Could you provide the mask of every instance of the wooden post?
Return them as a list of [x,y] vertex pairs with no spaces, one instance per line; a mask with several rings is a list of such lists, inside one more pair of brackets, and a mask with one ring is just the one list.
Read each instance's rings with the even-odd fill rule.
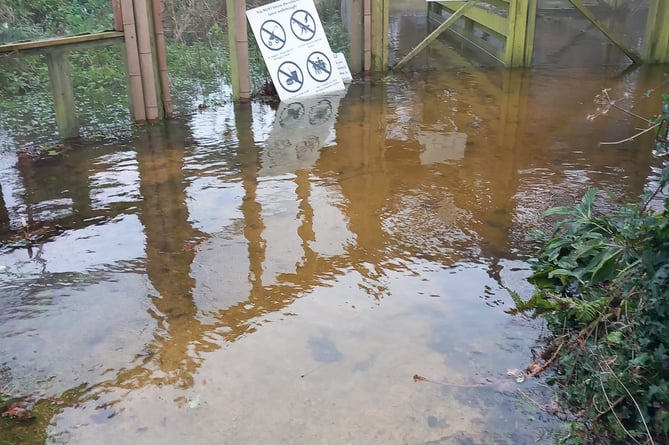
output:
[[155,122],[161,118],[161,114],[158,105],[158,95],[156,77],[156,69],[154,64],[151,34],[151,18],[147,4],[147,0],[134,0],[135,23],[137,34],[137,43],[142,84],[146,114],[146,119],[150,122]]
[[231,80],[233,92],[233,100],[244,102],[250,102],[250,82],[248,52],[247,21],[246,20],[246,8],[244,0],[226,0],[228,35],[230,51]]
[[669,63],[669,25],[669,3],[665,0],[651,0],[646,27],[646,32],[644,42],[644,58],[647,63]]
[[55,108],[56,121],[61,139],[69,139],[79,137],[79,125],[76,113],[73,88],[69,71],[69,66],[66,52],[59,49],[54,49],[46,55],[46,58]]
[[367,73],[371,71],[372,67],[372,11],[371,0],[363,0],[363,28],[364,32],[363,43],[363,70]]
[[379,72],[386,71],[388,66],[388,57],[389,47],[388,43],[389,23],[389,0],[372,0],[371,18],[372,58],[372,70]]
[[153,17],[155,41],[155,46],[159,72],[160,78],[160,89],[162,93],[162,100],[165,116],[170,119],[173,114],[169,85],[168,71],[165,47],[165,42],[161,11],[162,5],[162,1],[158,0],[152,0],[153,13]]
[[121,8],[121,0],[112,0],[112,4],[114,17],[114,30],[122,32],[123,30],[123,20]]
[[508,29],[504,54],[504,63],[506,67],[523,67],[530,66],[532,61],[536,16],[537,0],[516,0],[509,3],[508,22]]
[[364,9],[363,0],[342,0],[341,13],[341,17],[350,37],[349,66],[352,73],[359,73],[363,71],[364,39],[364,26],[363,19],[364,15],[363,10]]
[[136,34],[134,12],[133,0],[121,0],[121,9],[123,20],[123,28],[125,39],[126,69],[128,77],[130,96],[131,111],[136,122],[146,122],[146,116],[142,80]]

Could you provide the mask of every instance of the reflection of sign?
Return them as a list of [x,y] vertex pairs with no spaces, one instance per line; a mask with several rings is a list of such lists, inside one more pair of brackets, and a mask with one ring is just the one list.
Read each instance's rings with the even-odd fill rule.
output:
[[299,66],[292,62],[287,61],[281,64],[278,69],[277,75],[281,87],[287,91],[292,92],[296,92],[300,90],[304,82],[304,77],[302,71]]
[[465,152],[467,140],[467,134],[455,132],[444,132],[440,130],[422,130],[417,134],[417,139],[423,148],[420,155],[421,164],[425,165],[437,163],[442,163],[463,158]]
[[339,70],[334,65],[334,57],[319,18],[313,0],[280,0],[247,11],[248,19],[274,84],[282,101],[291,101],[295,99],[318,95],[330,94],[344,89]]
[[329,79],[332,71],[332,67],[330,61],[326,55],[319,51],[314,51],[316,52],[311,53],[307,59],[307,69],[311,77],[318,82],[324,82]]
[[278,120],[279,124],[283,127],[288,127],[293,126],[295,122],[299,122],[302,118],[305,112],[305,108],[302,104],[298,102],[299,103],[292,103],[284,107],[278,115],[279,116]]
[[311,40],[314,36],[316,31],[316,25],[313,18],[309,12],[302,10],[296,10],[291,16],[290,25],[294,35],[299,39],[303,41]]
[[318,101],[315,105],[310,108],[309,113],[309,123],[312,125],[320,125],[328,121],[332,116],[332,102],[328,99],[323,99]]
[[339,93],[304,99],[299,102],[286,103],[281,101],[276,114],[276,119],[261,156],[261,163],[260,176],[274,176],[288,174],[293,174],[298,170],[310,168],[319,158],[321,149],[333,135],[334,124],[339,103],[346,91]]
[[261,27],[261,39],[264,45],[269,49],[273,51],[277,51],[284,47],[286,40],[285,30],[283,28],[279,23],[274,20],[266,20]]

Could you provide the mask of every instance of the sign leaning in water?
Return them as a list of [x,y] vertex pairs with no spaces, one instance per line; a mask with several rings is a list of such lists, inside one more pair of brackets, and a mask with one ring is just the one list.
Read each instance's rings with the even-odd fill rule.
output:
[[312,0],[281,0],[254,9],[248,10],[246,14],[251,27],[279,96],[282,101],[288,101],[299,98],[321,95],[343,90],[344,86],[332,52],[322,26],[315,6]]

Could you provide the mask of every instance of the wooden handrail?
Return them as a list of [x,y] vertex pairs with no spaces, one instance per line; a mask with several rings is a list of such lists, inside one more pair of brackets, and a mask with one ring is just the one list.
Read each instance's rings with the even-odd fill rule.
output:
[[103,32],[84,34],[72,36],[51,38],[39,40],[25,41],[0,45],[0,53],[27,52],[34,52],[57,46],[64,46],[80,44],[84,43],[97,42],[104,40],[119,39],[123,39],[124,33],[115,31],[105,31]]

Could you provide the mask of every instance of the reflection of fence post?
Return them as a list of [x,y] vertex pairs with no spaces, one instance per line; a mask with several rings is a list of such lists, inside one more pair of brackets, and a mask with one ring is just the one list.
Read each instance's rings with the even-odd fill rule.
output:
[[62,139],[67,139],[74,138],[79,136],[79,126],[76,114],[74,98],[74,92],[70,75],[67,54],[64,50],[55,49],[49,52],[46,56],[47,65],[50,79],[55,108],[56,122],[59,130],[59,134]]
[[669,3],[665,0],[651,0],[646,27],[646,33],[644,41],[644,58],[647,63],[669,63],[669,26],[666,25],[669,23]]
[[247,21],[246,23],[246,8],[244,0],[226,0],[228,33],[230,52],[231,81],[233,92],[233,99],[242,102],[248,102],[250,99],[250,84],[248,52]]
[[236,104],[234,110],[235,127],[238,140],[237,157],[240,167],[241,183],[244,194],[240,207],[243,216],[244,230],[244,237],[248,242],[249,277],[252,287],[250,299],[255,295],[259,295],[263,288],[262,284],[264,264],[266,255],[266,243],[263,237],[265,226],[262,215],[262,206],[257,197],[258,187],[259,152],[254,142],[253,131],[253,116],[251,104]]
[[520,124],[521,119],[526,115],[527,101],[527,91],[529,88],[529,81],[522,70],[504,70],[503,75],[502,93],[500,97],[500,137],[499,146],[505,149],[512,149],[517,146]]

